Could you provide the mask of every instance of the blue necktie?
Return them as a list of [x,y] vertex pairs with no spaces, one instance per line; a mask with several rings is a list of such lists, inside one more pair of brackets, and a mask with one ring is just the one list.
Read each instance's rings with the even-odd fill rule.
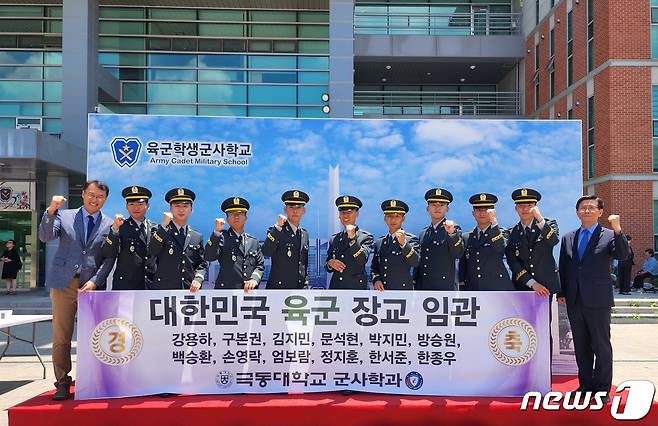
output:
[[93,216],[89,215],[88,217],[87,232],[86,241],[87,243],[93,231],[94,227],[94,220]]
[[587,245],[589,241],[590,233],[588,229],[583,229],[583,234],[580,240],[580,242],[578,246],[578,250],[579,258],[582,259],[584,255]]

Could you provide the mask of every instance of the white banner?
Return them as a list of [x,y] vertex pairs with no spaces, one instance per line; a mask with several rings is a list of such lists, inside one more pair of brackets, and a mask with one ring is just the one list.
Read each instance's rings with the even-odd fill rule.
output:
[[0,210],[9,211],[30,211],[34,205],[34,193],[32,190],[32,184],[29,182],[4,182],[0,181]]
[[529,391],[548,392],[550,387],[548,300],[529,292],[478,292],[270,291],[202,291],[196,294],[183,291],[136,291],[92,292],[79,298],[78,345],[78,378],[76,384],[76,399],[86,399],[141,395],[165,392],[190,394],[304,392],[351,390],[396,394],[474,396],[520,396]]

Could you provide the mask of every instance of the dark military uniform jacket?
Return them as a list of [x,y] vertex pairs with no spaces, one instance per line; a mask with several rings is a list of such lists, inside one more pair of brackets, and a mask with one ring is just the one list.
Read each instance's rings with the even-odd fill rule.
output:
[[219,260],[220,270],[215,281],[215,289],[244,289],[244,282],[252,279],[259,283],[264,273],[264,258],[258,240],[244,232],[241,239],[232,228],[228,230],[223,230],[216,235],[214,231],[204,248],[204,258],[208,261]]
[[367,289],[367,278],[365,267],[374,242],[372,234],[362,230],[357,227],[354,243],[350,245],[351,240],[348,237],[346,232],[342,231],[333,235],[330,239],[327,254],[327,260],[334,259],[342,261],[347,267],[342,272],[335,271],[329,268],[328,264],[325,265],[326,270],[333,273],[330,283],[329,289]]
[[461,234],[457,229],[451,237],[444,228],[445,218],[434,227],[430,225],[422,230],[419,237],[420,241],[420,252],[421,256],[419,264],[415,271],[415,286],[416,290],[440,290],[444,291],[457,289],[457,285],[455,280],[456,264],[456,260],[462,257],[465,249]]
[[268,279],[266,289],[300,289],[308,287],[308,280],[307,276],[309,245],[309,235],[308,231],[300,227],[294,232],[289,222],[287,220],[280,231],[275,227],[269,228],[263,248],[263,255],[267,257],[271,257],[272,265]]
[[459,280],[465,282],[465,286],[460,290],[473,291],[497,291],[514,290],[508,271],[505,266],[503,260],[507,239],[508,231],[495,225],[486,229],[480,240],[478,227],[463,236],[466,243],[465,253],[460,262]]
[[102,247],[102,253],[104,257],[116,259],[116,265],[113,277],[112,290],[143,290],[150,287],[153,275],[147,264],[147,252],[149,242],[157,229],[157,224],[147,219],[143,222],[144,232],[140,230],[139,226],[131,216],[120,227],[117,234],[111,229]]
[[420,258],[419,251],[419,242],[416,236],[405,232],[406,240],[405,245],[401,247],[397,239],[393,235],[388,234],[377,239],[374,246],[374,252],[371,264],[371,270],[372,282],[381,281],[386,290],[413,290],[412,268],[417,266]]
[[541,230],[534,219],[531,225],[531,231],[529,236],[520,222],[512,229],[505,252],[507,262],[512,272],[512,280],[517,290],[532,290],[528,285],[529,280],[533,279],[548,289],[552,295],[560,291],[559,272],[553,254],[553,248],[559,241],[559,232],[557,223],[554,219],[545,218],[544,226]]
[[155,271],[151,289],[186,289],[190,287],[193,280],[203,282],[207,269],[207,263],[203,258],[203,236],[187,225],[187,233],[184,237],[183,243],[177,228],[172,221],[165,230],[160,224],[148,244],[148,261],[149,268]]

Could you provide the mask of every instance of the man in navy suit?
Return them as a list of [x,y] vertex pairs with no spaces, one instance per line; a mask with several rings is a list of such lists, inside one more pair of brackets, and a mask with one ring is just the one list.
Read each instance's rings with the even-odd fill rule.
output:
[[[562,288],[558,296],[558,302],[566,305],[572,331],[579,379],[579,391],[609,392],[611,387],[613,356],[610,338],[611,308],[614,304],[613,293],[613,283],[610,272],[612,259],[625,260],[629,255],[629,249],[626,237],[621,230],[620,217],[613,214],[608,217],[612,229],[603,228],[598,222],[603,213],[604,203],[597,196],[582,196],[576,203],[576,210],[581,223],[581,227],[566,234],[562,239],[559,263],[560,277]],[[604,402],[610,399],[606,395]]]
[[64,400],[70,398],[71,342],[77,308],[77,296],[88,291],[104,289],[107,277],[113,265],[113,259],[104,257],[101,248],[108,234],[113,221],[111,217],[102,214],[101,209],[109,193],[109,187],[96,179],[85,183],[82,193],[83,205],[80,209],[59,209],[67,200],[59,195],[53,196],[50,205],[44,213],[39,228],[39,239],[44,243],[59,238],[59,244],[46,280],[46,287],[50,289],[52,308],[53,345],[52,356],[57,392],[53,395],[52,400]]

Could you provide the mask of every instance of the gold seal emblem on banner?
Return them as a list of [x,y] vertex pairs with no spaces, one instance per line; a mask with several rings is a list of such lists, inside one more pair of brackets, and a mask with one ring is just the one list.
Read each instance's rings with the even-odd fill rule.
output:
[[128,363],[138,356],[143,346],[143,337],[141,331],[131,321],[121,318],[109,318],[99,323],[92,332],[91,343],[92,352],[97,359],[105,364],[115,366],[124,365]]
[[489,349],[496,359],[503,364],[511,366],[519,366],[525,364],[531,360],[537,352],[538,338],[535,330],[531,324],[520,318],[506,318],[496,324],[491,330],[489,340]]
[[185,195],[184,189],[182,188],[178,188],[177,193],[177,195],[181,196]]

